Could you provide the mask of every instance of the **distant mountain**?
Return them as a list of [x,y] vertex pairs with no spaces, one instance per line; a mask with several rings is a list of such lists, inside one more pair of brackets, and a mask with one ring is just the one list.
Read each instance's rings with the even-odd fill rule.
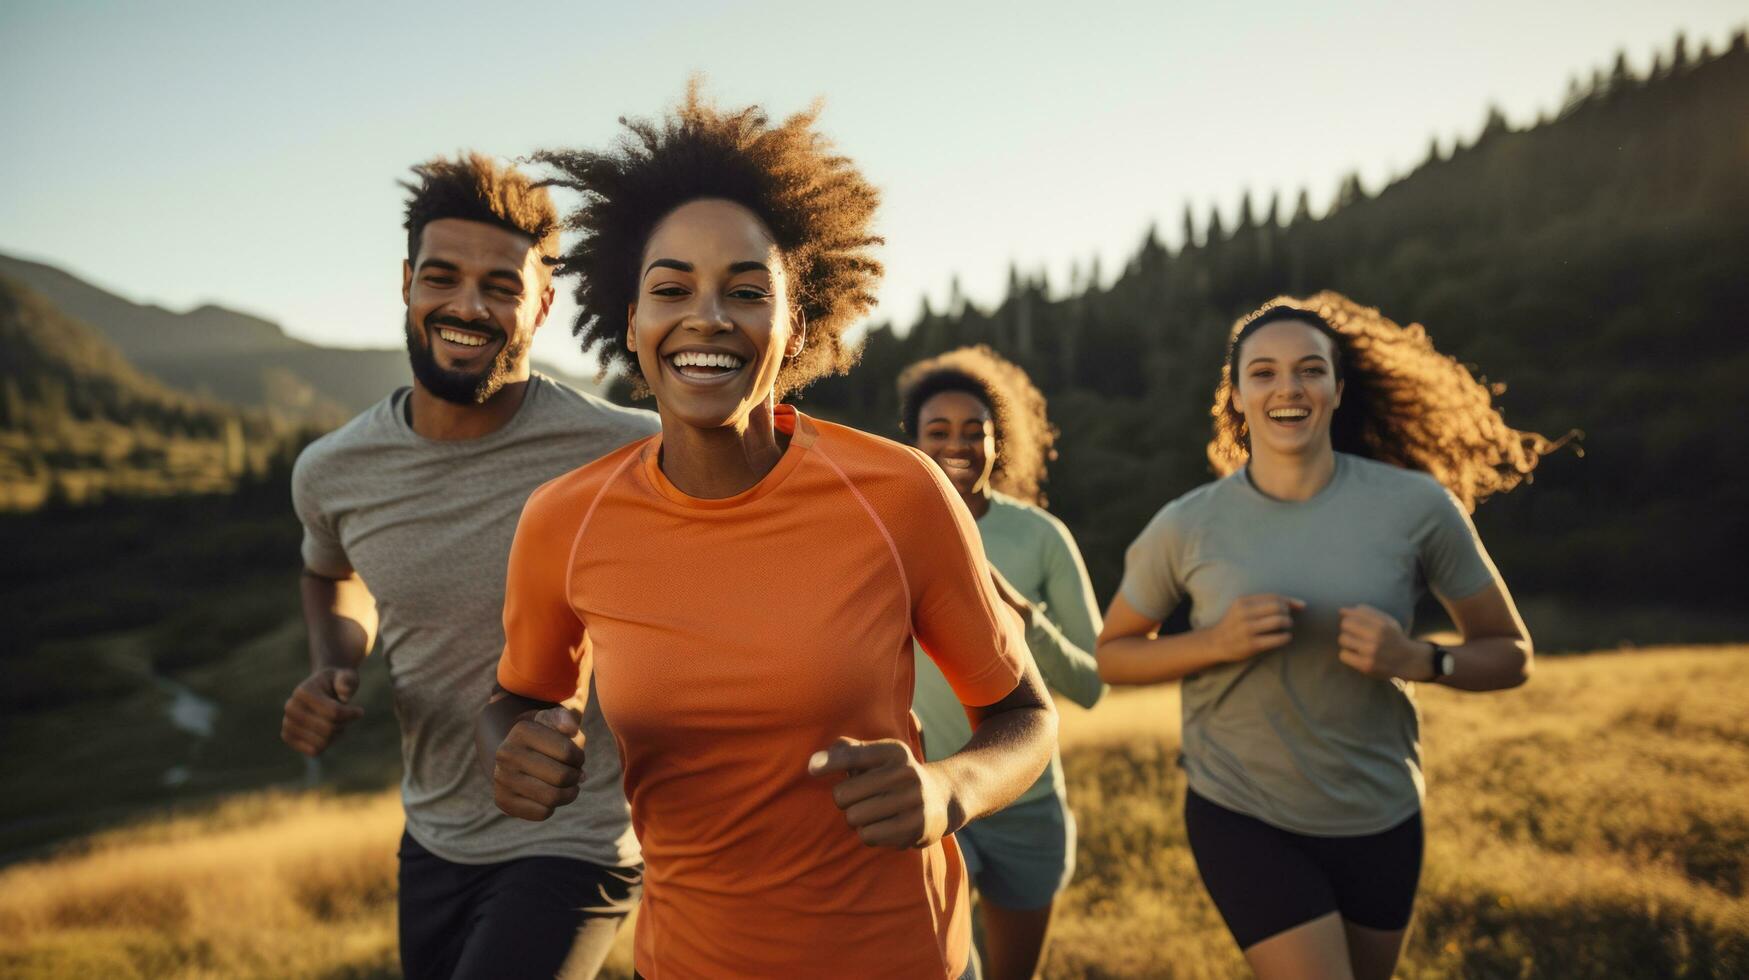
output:
[[[175,388],[247,407],[259,408],[284,419],[329,427],[371,405],[396,388],[410,383],[405,350],[325,348],[292,338],[269,320],[209,304],[181,313],[128,301],[53,266],[0,254],[0,275],[30,288],[59,311],[94,328],[134,366]],[[599,385],[539,364],[539,371],[585,391],[599,392]]]
[[0,511],[32,510],[51,502],[85,503],[111,495],[152,496],[229,490],[250,475],[264,475],[283,454],[295,434],[266,414],[174,390],[138,370],[92,326],[66,314],[47,298],[13,280],[0,279],[0,431]]

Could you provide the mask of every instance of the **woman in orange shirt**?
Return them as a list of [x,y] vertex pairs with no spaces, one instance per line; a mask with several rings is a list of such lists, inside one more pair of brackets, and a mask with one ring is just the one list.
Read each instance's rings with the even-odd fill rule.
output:
[[[636,122],[614,151],[542,154],[584,201],[570,225],[582,233],[560,270],[580,276],[578,329],[585,351],[600,346],[655,399],[663,431],[546,484],[525,505],[510,558],[498,692],[481,717],[483,757],[494,758],[495,798],[505,812],[538,821],[569,801],[587,757],[617,750],[647,869],[634,953],[639,974],[652,978],[759,976],[959,977],[970,969],[965,868],[948,834],[1015,799],[1045,768],[1057,719],[1026,650],[1021,624],[997,596],[973,520],[938,470],[915,449],[805,416],[777,399],[855,360],[842,332],[872,304],[875,190],[814,131],[812,111],[772,126],[757,108],[723,113],[692,94],[662,123]],[[950,758],[925,763],[910,711],[913,636],[936,661],[977,726],[970,744]],[[584,692],[596,696],[619,744],[579,746],[566,700]]]

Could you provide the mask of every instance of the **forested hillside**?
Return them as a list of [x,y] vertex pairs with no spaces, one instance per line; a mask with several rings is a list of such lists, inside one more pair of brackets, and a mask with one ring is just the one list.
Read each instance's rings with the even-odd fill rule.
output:
[[244,479],[264,476],[292,447],[297,429],[266,416],[174,390],[138,371],[89,325],[65,315],[32,290],[0,277],[0,431],[0,511],[31,510],[48,503],[85,504],[113,496],[158,496],[231,491]]
[[[871,331],[860,368],[806,391],[804,408],[896,435],[895,377],[912,360],[961,344],[987,343],[1022,364],[1045,390],[1062,437],[1047,492],[1082,543],[1102,597],[1116,585],[1124,546],[1161,504],[1211,477],[1205,456],[1211,395],[1233,318],[1280,294],[1336,289],[1398,320],[1425,324],[1437,345],[1508,389],[1497,399],[1512,424],[1554,436],[1583,429],[1583,452],[1569,448],[1546,461],[1533,484],[1483,505],[1476,518],[1497,559],[1519,592],[1642,602],[1734,604],[1738,563],[1749,538],[1742,493],[1749,467],[1726,428],[1749,372],[1749,51],[1740,32],[1724,53],[1690,52],[1680,40],[1646,77],[1635,77],[1624,60],[1571,87],[1564,104],[1528,129],[1515,130],[1495,111],[1472,141],[1431,147],[1425,163],[1376,191],[1349,177],[1328,213],[1313,217],[1303,191],[1294,205],[1244,196],[1239,206],[1183,218],[1183,244],[1170,249],[1152,232],[1114,280],[1088,268],[1065,291],[1051,290],[1040,275],[1015,270],[1007,297],[989,311],[964,302],[922,315],[902,331],[885,325]],[[1293,152],[1259,135],[1257,153]]]

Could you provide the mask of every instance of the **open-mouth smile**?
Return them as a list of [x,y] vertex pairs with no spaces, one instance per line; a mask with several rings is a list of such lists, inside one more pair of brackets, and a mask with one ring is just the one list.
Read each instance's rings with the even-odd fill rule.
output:
[[720,383],[739,374],[749,361],[739,355],[723,351],[695,351],[682,351],[666,356],[664,360],[677,376],[694,383]]
[[440,347],[458,358],[470,358],[493,346],[497,338],[489,334],[440,325],[432,328]]

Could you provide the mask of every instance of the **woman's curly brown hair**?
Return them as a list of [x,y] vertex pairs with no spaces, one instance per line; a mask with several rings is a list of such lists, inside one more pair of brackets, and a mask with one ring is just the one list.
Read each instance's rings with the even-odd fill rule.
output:
[[533,156],[559,172],[545,183],[578,191],[583,199],[565,223],[582,237],[560,258],[559,272],[580,276],[574,295],[580,308],[573,329],[586,353],[600,345],[605,363],[618,363],[645,389],[637,358],[625,345],[625,312],[636,299],[641,256],[658,222],[683,204],[703,198],[725,199],[746,206],[764,222],[782,254],[791,287],[792,314],[799,315],[807,336],[803,351],[782,366],[775,385],[778,398],[830,373],[846,373],[860,352],[843,341],[846,329],[872,306],[882,267],[870,251],[883,240],[870,232],[879,194],[847,158],[833,153],[829,142],[813,129],[820,104],[773,125],[758,105],[726,112],[703,100],[695,79],[681,104],[659,121],[620,119],[627,131],[611,151],[547,150]]
[[1232,329],[1226,361],[1211,410],[1215,433],[1206,450],[1213,468],[1225,476],[1247,463],[1249,434],[1244,417],[1233,408],[1232,397],[1239,348],[1252,330],[1272,322],[1303,322],[1330,337],[1336,349],[1335,377],[1343,383],[1341,402],[1330,423],[1334,449],[1430,474],[1471,509],[1493,494],[1504,492],[1527,480],[1542,457],[1566,441],[1553,442],[1536,433],[1511,428],[1491,401],[1505,386],[1478,381],[1463,364],[1436,350],[1421,324],[1402,325],[1331,290],[1304,298],[1278,297],[1236,323]]
[[1057,432],[1047,419],[1045,398],[1023,369],[983,345],[959,348],[911,365],[900,373],[898,381],[902,428],[914,443],[918,437],[922,405],[935,395],[947,391],[965,392],[980,400],[991,412],[997,454],[990,482],[1000,492],[1041,507],[1047,502],[1042,489],[1048,463],[1056,458],[1055,443]]

